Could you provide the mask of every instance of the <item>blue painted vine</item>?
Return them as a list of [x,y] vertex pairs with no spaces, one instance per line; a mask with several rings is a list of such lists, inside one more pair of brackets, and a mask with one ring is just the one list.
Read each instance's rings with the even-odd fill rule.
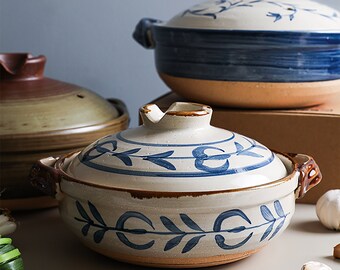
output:
[[[165,252],[176,248],[183,240],[184,246],[180,252],[185,253],[190,252],[194,247],[198,245],[200,240],[207,235],[213,235],[217,246],[225,250],[232,250],[243,246],[253,237],[255,229],[262,227],[266,228],[259,241],[271,240],[280,231],[284,224],[289,213],[285,213],[279,200],[274,201],[274,213],[265,205],[261,205],[259,209],[263,219],[263,222],[259,224],[254,224],[242,210],[238,209],[228,210],[218,215],[212,227],[209,231],[204,229],[188,215],[184,213],[179,214],[182,224],[176,224],[173,220],[165,216],[159,216],[159,218],[165,230],[157,231],[154,226],[154,222],[142,213],[134,211],[128,211],[121,215],[117,220],[115,226],[111,226],[107,225],[102,216],[94,204],[89,201],[87,203],[88,210],[78,201],[76,201],[76,207],[80,216],[74,217],[74,219],[82,224],[81,232],[84,237],[88,237],[90,229],[94,232],[92,237],[94,242],[98,244],[102,241],[106,233],[110,231],[115,233],[119,241],[127,247],[137,250],[145,250],[149,249],[154,245],[156,240],[152,240],[152,235],[162,236],[165,244],[163,249]],[[150,229],[144,229],[136,228],[130,229],[125,226],[126,222],[131,219],[137,219],[145,223]],[[228,234],[236,234],[243,232],[249,232],[247,236],[238,243],[228,244]],[[238,217],[246,224],[231,228],[224,228],[228,219],[233,217]],[[149,235],[151,240],[143,244],[137,244],[132,239],[132,235],[136,236],[141,235]]]
[[[234,150],[228,153],[224,150],[218,147],[213,146],[209,144],[201,144],[193,149],[190,156],[175,156],[175,150],[171,150],[145,155],[139,154],[143,147],[138,147],[120,152],[118,145],[119,141],[114,137],[106,140],[96,142],[89,150],[79,157],[81,162],[86,165],[93,168],[104,171],[132,175],[154,176],[175,177],[197,177],[223,175],[237,173],[241,171],[257,169],[270,163],[274,157],[273,155],[267,158],[258,153],[254,152],[255,148],[270,151],[265,147],[257,143],[255,140],[245,139],[250,146],[246,147],[237,142],[233,142]],[[93,162],[103,156],[103,155],[118,159],[125,167],[133,167],[133,160],[141,160],[146,163],[152,163],[170,172],[176,171],[176,167],[173,161],[184,160],[192,160],[192,165],[196,172],[178,172],[174,173],[162,172],[145,172],[104,166]],[[245,167],[229,169],[229,158],[233,156],[245,156],[257,158],[261,161],[257,164],[251,164]],[[206,165],[208,161],[224,161],[224,163],[216,167]],[[209,151],[210,155],[206,153]]]
[[325,14],[320,12],[316,9],[307,8],[303,8],[293,4],[276,1],[260,0],[217,0],[211,3],[210,2],[211,7],[204,7],[204,5],[198,5],[192,8],[185,11],[182,16],[189,14],[197,16],[201,16],[210,17],[217,20],[219,14],[229,11],[236,8],[251,8],[259,4],[264,4],[268,5],[268,8],[279,8],[280,12],[276,12],[268,11],[266,14],[267,17],[272,17],[275,23],[276,22],[286,18],[293,21],[298,12],[306,12],[314,14],[318,16],[324,17],[328,19],[333,19],[338,18],[338,14],[335,12],[332,14]]

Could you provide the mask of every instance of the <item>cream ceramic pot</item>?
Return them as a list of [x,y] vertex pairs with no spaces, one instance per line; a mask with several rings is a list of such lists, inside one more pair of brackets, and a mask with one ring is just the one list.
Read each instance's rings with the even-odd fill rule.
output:
[[311,158],[303,155],[290,156],[274,153],[264,146],[254,140],[232,132],[210,126],[211,108],[204,105],[189,103],[175,103],[164,113],[155,105],[146,105],[140,110],[144,125],[102,138],[85,148],[82,152],[72,153],[60,159],[50,158],[43,159],[32,169],[31,176],[32,184],[60,200],[60,210],[62,218],[85,245],[98,252],[118,260],[144,265],[159,267],[200,267],[227,263],[244,258],[255,252],[282,233],[289,223],[294,212],[295,198],[303,196],[305,192],[321,180],[321,175],[317,166]]
[[302,0],[271,1],[267,0],[210,0],[187,9],[175,16],[167,22],[147,18],[140,21],[134,33],[135,40],[145,47],[154,49],[156,66],[159,75],[172,90],[191,100],[215,105],[256,108],[293,108],[321,104],[339,92],[340,76],[340,17],[338,11],[314,1]]

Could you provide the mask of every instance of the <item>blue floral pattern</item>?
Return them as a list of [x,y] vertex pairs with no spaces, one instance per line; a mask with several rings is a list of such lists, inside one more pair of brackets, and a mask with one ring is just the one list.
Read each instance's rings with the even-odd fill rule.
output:
[[286,18],[292,22],[298,12],[306,12],[310,13],[330,19],[338,18],[338,14],[335,12],[332,14],[326,14],[322,13],[315,9],[305,8],[300,7],[297,5],[276,1],[260,0],[217,0],[212,2],[210,7],[205,7],[203,3],[203,5],[197,5],[194,7],[185,11],[182,16],[189,14],[193,15],[198,16],[210,17],[217,20],[219,14],[229,11],[236,8],[251,8],[259,4],[264,4],[268,5],[268,8],[279,8],[282,12],[273,12],[269,10],[265,16],[274,18],[273,22],[276,22]]
[[[149,249],[154,245],[156,240],[152,239],[152,235],[156,235],[164,240],[164,252],[174,249],[183,241],[185,244],[180,253],[188,253],[197,246],[202,238],[208,235],[213,235],[215,242],[219,248],[226,250],[231,250],[236,249],[246,244],[254,235],[254,230],[258,228],[265,227],[266,229],[261,237],[259,241],[261,242],[272,239],[282,229],[287,217],[291,213],[285,213],[279,200],[275,200],[274,205],[275,214],[272,212],[267,205],[261,205],[259,210],[264,222],[255,225],[241,209],[234,209],[228,210],[218,215],[213,224],[211,230],[205,230],[194,221],[188,214],[180,213],[179,216],[182,224],[176,225],[172,218],[165,216],[158,217],[165,229],[161,231],[157,231],[152,220],[142,213],[134,211],[128,211],[119,216],[116,222],[115,226],[108,226],[94,204],[89,201],[87,203],[89,213],[79,201],[76,201],[76,205],[79,215],[74,219],[82,224],[81,232],[84,237],[88,237],[91,227],[93,232],[93,241],[98,244],[104,239],[106,233],[110,231],[114,232],[121,243],[130,248],[137,250],[145,250]],[[150,229],[127,228],[126,222],[131,219],[136,219],[142,221]],[[248,231],[249,233],[238,243],[228,244],[228,234],[236,234]],[[142,244],[138,244],[131,240],[131,235],[149,235],[151,240]],[[224,228],[230,218],[240,218],[240,226],[229,228]]]
[[[119,134],[99,140],[87,150],[83,154],[79,155],[80,161],[87,166],[103,171],[121,174],[157,177],[201,177],[234,174],[244,171],[248,171],[260,168],[272,162],[274,158],[274,154],[269,151],[269,149],[258,143],[245,137],[242,137],[244,145],[237,141],[232,142],[227,139],[221,141],[187,145],[170,145],[166,146],[152,145],[155,152],[144,151],[146,149],[143,143],[132,142],[124,139],[120,132]],[[230,163],[230,159],[239,157],[240,156],[246,156],[253,159],[252,163],[243,167],[231,168]],[[111,167],[100,164],[95,161],[103,156],[120,160],[117,166],[114,160]],[[191,160],[190,165],[193,168],[187,168],[188,171],[177,171],[176,163],[179,164],[181,160]],[[137,162],[142,162],[144,167],[149,167],[150,163],[155,164],[155,171],[148,171],[136,170],[133,165]],[[177,148],[184,148],[182,147],[191,148],[186,152],[191,155],[185,156],[176,154]],[[230,142],[229,146],[230,152],[226,152],[222,147],[222,143]],[[209,161],[220,161],[217,166]],[[131,145],[139,145],[130,149],[126,150],[126,147],[131,147]],[[119,148],[119,144],[125,144],[125,146]],[[164,151],[162,147],[171,148]],[[126,168],[122,167],[123,164]]]

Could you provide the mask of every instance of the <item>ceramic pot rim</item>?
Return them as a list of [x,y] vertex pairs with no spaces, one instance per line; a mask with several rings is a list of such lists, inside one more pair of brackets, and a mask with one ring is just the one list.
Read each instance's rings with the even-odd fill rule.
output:
[[119,124],[124,118],[128,117],[128,113],[126,109],[124,109],[120,108],[120,105],[116,102],[122,102],[116,99],[107,99],[107,100],[112,106],[116,108],[118,112],[118,116],[106,122],[98,123],[91,125],[73,128],[55,130],[43,132],[27,133],[11,135],[0,135],[0,141],[3,139],[16,139],[27,138],[27,136],[41,137],[61,135],[68,134],[77,134],[87,132],[95,131],[102,128],[110,126]]
[[167,25],[166,22],[159,22],[152,25],[154,28],[171,30],[180,31],[186,31],[202,33],[208,32],[209,33],[224,33],[222,34],[228,33],[232,34],[233,33],[247,34],[251,35],[256,34],[275,34],[282,35],[282,33],[286,34],[290,34],[299,37],[302,35],[315,36],[323,35],[340,36],[340,30],[336,31],[332,30],[311,30],[307,31],[307,30],[303,31],[299,30],[294,31],[294,30],[289,31],[287,30],[253,30],[249,29],[245,30],[241,29],[226,29],[202,28],[180,27],[176,27]]
[[18,139],[25,138],[25,140],[27,136],[38,137],[45,137],[49,136],[77,134],[82,133],[87,132],[91,132],[107,127],[116,125],[121,123],[127,117],[127,113],[123,111],[118,117],[106,122],[102,123],[80,127],[75,128],[63,129],[51,131],[44,132],[28,133],[13,135],[0,135],[0,140],[3,139]]
[[88,183],[69,175],[64,168],[66,162],[69,163],[72,159],[77,157],[80,152],[78,151],[72,152],[61,158],[56,162],[54,166],[61,178],[69,182],[73,182],[93,187],[98,188],[109,190],[122,191],[131,193],[135,197],[143,198],[148,197],[148,198],[155,197],[177,197],[190,196],[194,197],[198,196],[215,194],[239,192],[253,190],[262,189],[270,187],[279,185],[285,183],[294,179],[294,177],[299,170],[299,164],[292,157],[287,154],[280,152],[272,150],[280,159],[284,158],[289,160],[291,166],[290,171],[286,176],[280,179],[267,183],[252,186],[248,187],[237,188],[222,190],[200,191],[186,191],[182,192],[172,191],[164,191],[142,190],[130,188],[118,187],[101,185],[101,184]]
[[[79,134],[95,134],[107,129],[107,133],[111,133],[120,127],[127,127],[129,120],[129,114],[122,102],[117,99],[107,99],[118,111],[118,116],[106,122],[80,127],[42,132],[8,135],[0,135],[0,143],[2,146],[0,153],[5,153],[9,152],[14,153],[26,151],[45,151],[55,149],[64,149],[68,147],[68,145],[79,147],[84,147],[84,145],[78,143]],[[64,142],[61,146],[50,144],[51,138],[55,139],[56,137]],[[15,151],[13,146],[18,144],[20,141],[20,149]],[[40,144],[43,148],[39,148]],[[47,149],[46,145],[50,146]]]

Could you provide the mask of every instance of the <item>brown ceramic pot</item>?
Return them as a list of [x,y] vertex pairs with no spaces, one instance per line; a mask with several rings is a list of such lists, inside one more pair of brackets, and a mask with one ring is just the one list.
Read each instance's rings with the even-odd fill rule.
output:
[[27,176],[32,165],[35,161],[47,155],[55,156],[74,150],[82,148],[98,138],[127,128],[129,120],[128,113],[125,106],[121,101],[114,99],[108,101],[88,90],[81,87],[44,77],[44,67],[47,59],[43,56],[34,57],[26,53],[10,53],[8,54],[0,54],[0,168],[0,206],[12,209],[28,209],[46,207],[54,205],[55,201],[48,199],[31,187],[27,180]]

